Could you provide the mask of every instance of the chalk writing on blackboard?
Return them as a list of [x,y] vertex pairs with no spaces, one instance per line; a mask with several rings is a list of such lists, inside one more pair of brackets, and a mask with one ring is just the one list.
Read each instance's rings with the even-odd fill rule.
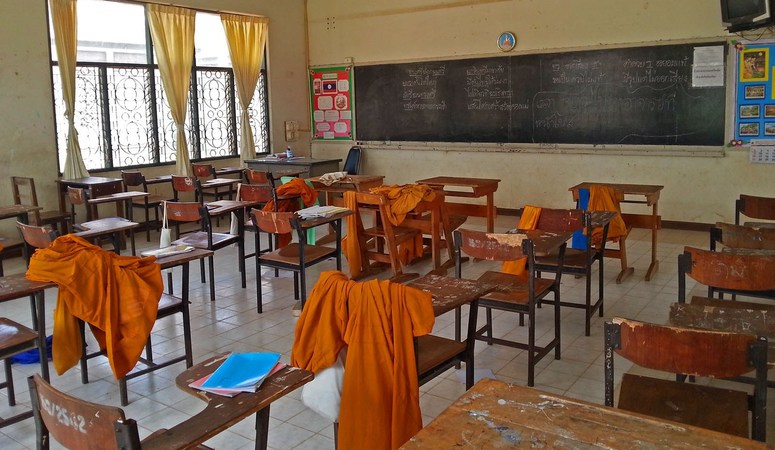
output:
[[535,55],[526,55],[432,62],[360,66],[355,68],[357,139],[371,141],[411,141],[582,144],[701,145],[724,145],[725,86],[695,88],[692,84],[693,55],[697,45],[673,45]]

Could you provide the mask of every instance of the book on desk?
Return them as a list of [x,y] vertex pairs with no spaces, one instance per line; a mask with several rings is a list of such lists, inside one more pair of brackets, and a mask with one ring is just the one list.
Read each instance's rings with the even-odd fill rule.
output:
[[254,352],[252,353],[231,353],[213,373],[190,383],[190,387],[214,394],[231,397],[241,392],[255,392],[267,377],[283,368],[285,364],[279,362],[281,354],[268,352]]

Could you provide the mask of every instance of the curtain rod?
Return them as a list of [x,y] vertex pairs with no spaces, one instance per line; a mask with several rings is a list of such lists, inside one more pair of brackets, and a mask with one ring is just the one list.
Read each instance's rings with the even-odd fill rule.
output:
[[219,14],[223,13],[226,14],[231,14],[258,17],[269,17],[264,15],[224,10],[211,10],[173,3],[165,1],[147,0],[107,0],[119,3],[142,4],[156,4],[166,6],[173,6],[193,10],[199,12]]

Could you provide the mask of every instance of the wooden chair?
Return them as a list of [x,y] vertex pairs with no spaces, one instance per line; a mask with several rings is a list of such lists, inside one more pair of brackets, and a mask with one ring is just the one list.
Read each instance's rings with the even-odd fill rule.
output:
[[[187,350],[191,348],[191,336],[188,304],[184,303],[182,299],[163,293],[159,301],[156,320],[180,313],[182,317],[184,342],[187,362],[193,361],[193,355]],[[28,265],[33,250],[39,248],[47,248],[57,236],[57,232],[44,227],[39,227],[23,224],[17,221],[17,227],[26,244],[25,257]],[[79,320],[81,337],[83,344],[80,363],[82,383],[88,383],[88,360],[103,355],[101,351],[87,352],[85,333],[85,324]],[[128,392],[126,378],[121,378],[119,382],[121,405],[128,405]],[[152,341],[149,335],[146,345],[146,356],[140,360],[149,366],[154,364],[153,359]],[[30,298],[33,317],[36,313],[34,299]]]
[[[214,187],[210,188],[206,187],[201,187],[200,194],[203,198],[210,198],[214,201],[225,199],[232,199],[232,197],[235,192],[232,188],[225,188],[226,190],[222,187]],[[201,163],[192,163],[191,166],[194,177],[201,182],[212,179],[217,178],[215,169],[211,164]]]
[[[390,280],[400,282],[420,276],[416,273],[404,273],[400,255],[400,247],[404,244],[413,245],[410,241],[421,238],[421,232],[417,229],[398,226],[393,225],[387,218],[388,199],[384,195],[362,192],[354,192],[359,212],[363,209],[376,212],[372,226],[364,228],[359,217],[354,218],[359,226],[358,233],[359,245],[362,256],[362,260],[366,265],[371,261],[390,265],[393,275]],[[370,274],[364,270],[365,275]]]
[[[460,228],[453,233],[457,258],[466,255],[476,259],[491,261],[511,261],[527,256],[527,278],[496,271],[486,271],[478,280],[499,286],[495,290],[479,298],[479,306],[485,308],[486,324],[476,331],[475,338],[486,342],[490,345],[497,344],[526,350],[528,358],[528,386],[534,386],[535,365],[554,349],[555,359],[560,359],[560,286],[566,243],[560,245],[557,257],[557,268],[554,279],[545,279],[538,276],[533,242],[523,235],[509,234],[494,234]],[[527,342],[520,342],[494,337],[492,313],[493,309],[518,313],[526,315],[529,321]],[[554,294],[554,338],[544,346],[536,345],[536,306],[549,294]],[[458,278],[462,277],[462,265],[456,264],[456,274]],[[456,337],[460,334],[460,321],[456,319]]]
[[[763,197],[741,194],[735,204],[735,224],[740,225],[741,215],[749,218],[770,221],[775,221],[775,198]],[[746,222],[745,225],[754,225],[757,223]]]
[[[273,200],[275,195],[274,191],[270,185],[256,184],[239,184],[237,190],[236,199],[246,201],[259,202],[261,207],[271,200]],[[256,229],[248,210],[244,215],[245,219],[245,223],[244,230],[256,233]],[[271,251],[273,247],[271,235],[268,240],[268,247],[267,251]],[[245,253],[245,259],[255,256],[254,253]],[[256,235],[255,238],[258,239],[260,235]]]
[[678,254],[678,303],[685,303],[686,297],[686,276],[708,287],[708,298],[726,293],[771,299],[775,299],[775,256],[768,256],[709,251],[687,246],[682,254]]
[[[159,212],[163,201],[169,200],[167,196],[153,195],[146,197],[132,199],[132,208],[142,208],[144,215],[144,224],[147,242],[150,242],[150,229],[161,229],[161,221],[159,217]],[[140,171],[122,171],[122,179],[125,191],[136,190],[142,192],[149,192],[145,177]],[[154,221],[150,222],[149,210],[154,210]]]
[[767,339],[740,334],[652,324],[628,319],[615,318],[605,323],[605,405],[614,407],[614,353],[644,368],[665,372],[715,378],[730,378],[756,370],[756,382],[751,396],[746,392],[625,373],[622,379],[617,408],[655,417],[749,438],[748,412],[752,410],[751,438],[765,442],[766,433],[767,371]]
[[[53,387],[37,374],[27,378],[32,401],[38,449],[48,450],[51,437],[65,448],[75,449],[126,450],[141,450],[143,443],[153,439],[157,435],[166,431],[162,428],[153,433],[144,440],[140,440],[136,421],[125,417],[124,411],[120,408],[85,401],[62,392]],[[209,447],[198,445],[196,449],[208,449]]]
[[[206,207],[196,202],[165,202],[168,221],[175,224],[197,222],[201,223],[200,229],[172,242],[172,245],[188,245],[198,248],[216,251],[239,242],[240,236],[224,233],[218,233],[213,231],[209,213]],[[208,259],[211,301],[215,301],[214,257],[210,255]],[[238,256],[238,266],[243,278],[243,286],[245,281],[245,266],[244,259]],[[206,283],[204,259],[200,261],[202,283]],[[168,276],[169,285],[172,285],[171,272]]]
[[[599,317],[603,317],[604,309],[604,268],[603,260],[608,230],[608,222],[603,228],[600,242],[593,242],[589,239],[585,249],[566,249],[564,263],[562,267],[563,272],[585,276],[585,303],[561,302],[561,306],[585,309],[585,335],[589,337],[591,330],[591,319],[597,310]],[[556,209],[542,208],[536,229],[547,231],[568,231],[585,230],[587,236],[593,236],[593,229],[589,212],[576,209]],[[544,271],[554,273],[558,267],[558,263],[556,255],[536,257],[536,269],[539,275]],[[596,300],[592,303],[592,270],[596,261],[598,265],[598,291]]]
[[[13,176],[11,179],[14,204],[33,206],[39,206],[35,186],[34,179],[29,177],[19,177]],[[33,225],[51,225],[57,228],[61,234],[65,234],[69,228],[69,224],[72,219],[71,213],[64,211],[52,210],[30,212],[30,217]]]
[[204,204],[203,198],[201,194],[201,182],[195,177],[172,175],[171,178],[171,182],[173,190],[173,201],[182,201],[181,194],[184,193],[191,193],[194,201]]
[[[295,298],[300,300],[302,309],[306,300],[306,268],[330,258],[336,258],[336,269],[341,271],[341,255],[337,247],[329,247],[307,244],[306,230],[294,212],[272,212],[255,209],[251,210],[250,215],[256,230],[255,248],[256,268],[257,309],[258,313],[262,313],[262,292],[261,267],[264,266],[276,269],[293,271],[294,277],[294,292]],[[298,242],[294,242],[272,251],[262,250],[260,236],[261,232],[273,234],[281,234],[290,233],[295,230],[298,237]]]

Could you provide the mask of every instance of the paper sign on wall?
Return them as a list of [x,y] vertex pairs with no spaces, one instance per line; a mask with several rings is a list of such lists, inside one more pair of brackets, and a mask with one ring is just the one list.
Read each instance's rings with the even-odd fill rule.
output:
[[344,67],[318,68],[310,68],[311,113],[313,122],[313,133],[312,138],[318,140],[353,140],[353,124],[352,66]]

